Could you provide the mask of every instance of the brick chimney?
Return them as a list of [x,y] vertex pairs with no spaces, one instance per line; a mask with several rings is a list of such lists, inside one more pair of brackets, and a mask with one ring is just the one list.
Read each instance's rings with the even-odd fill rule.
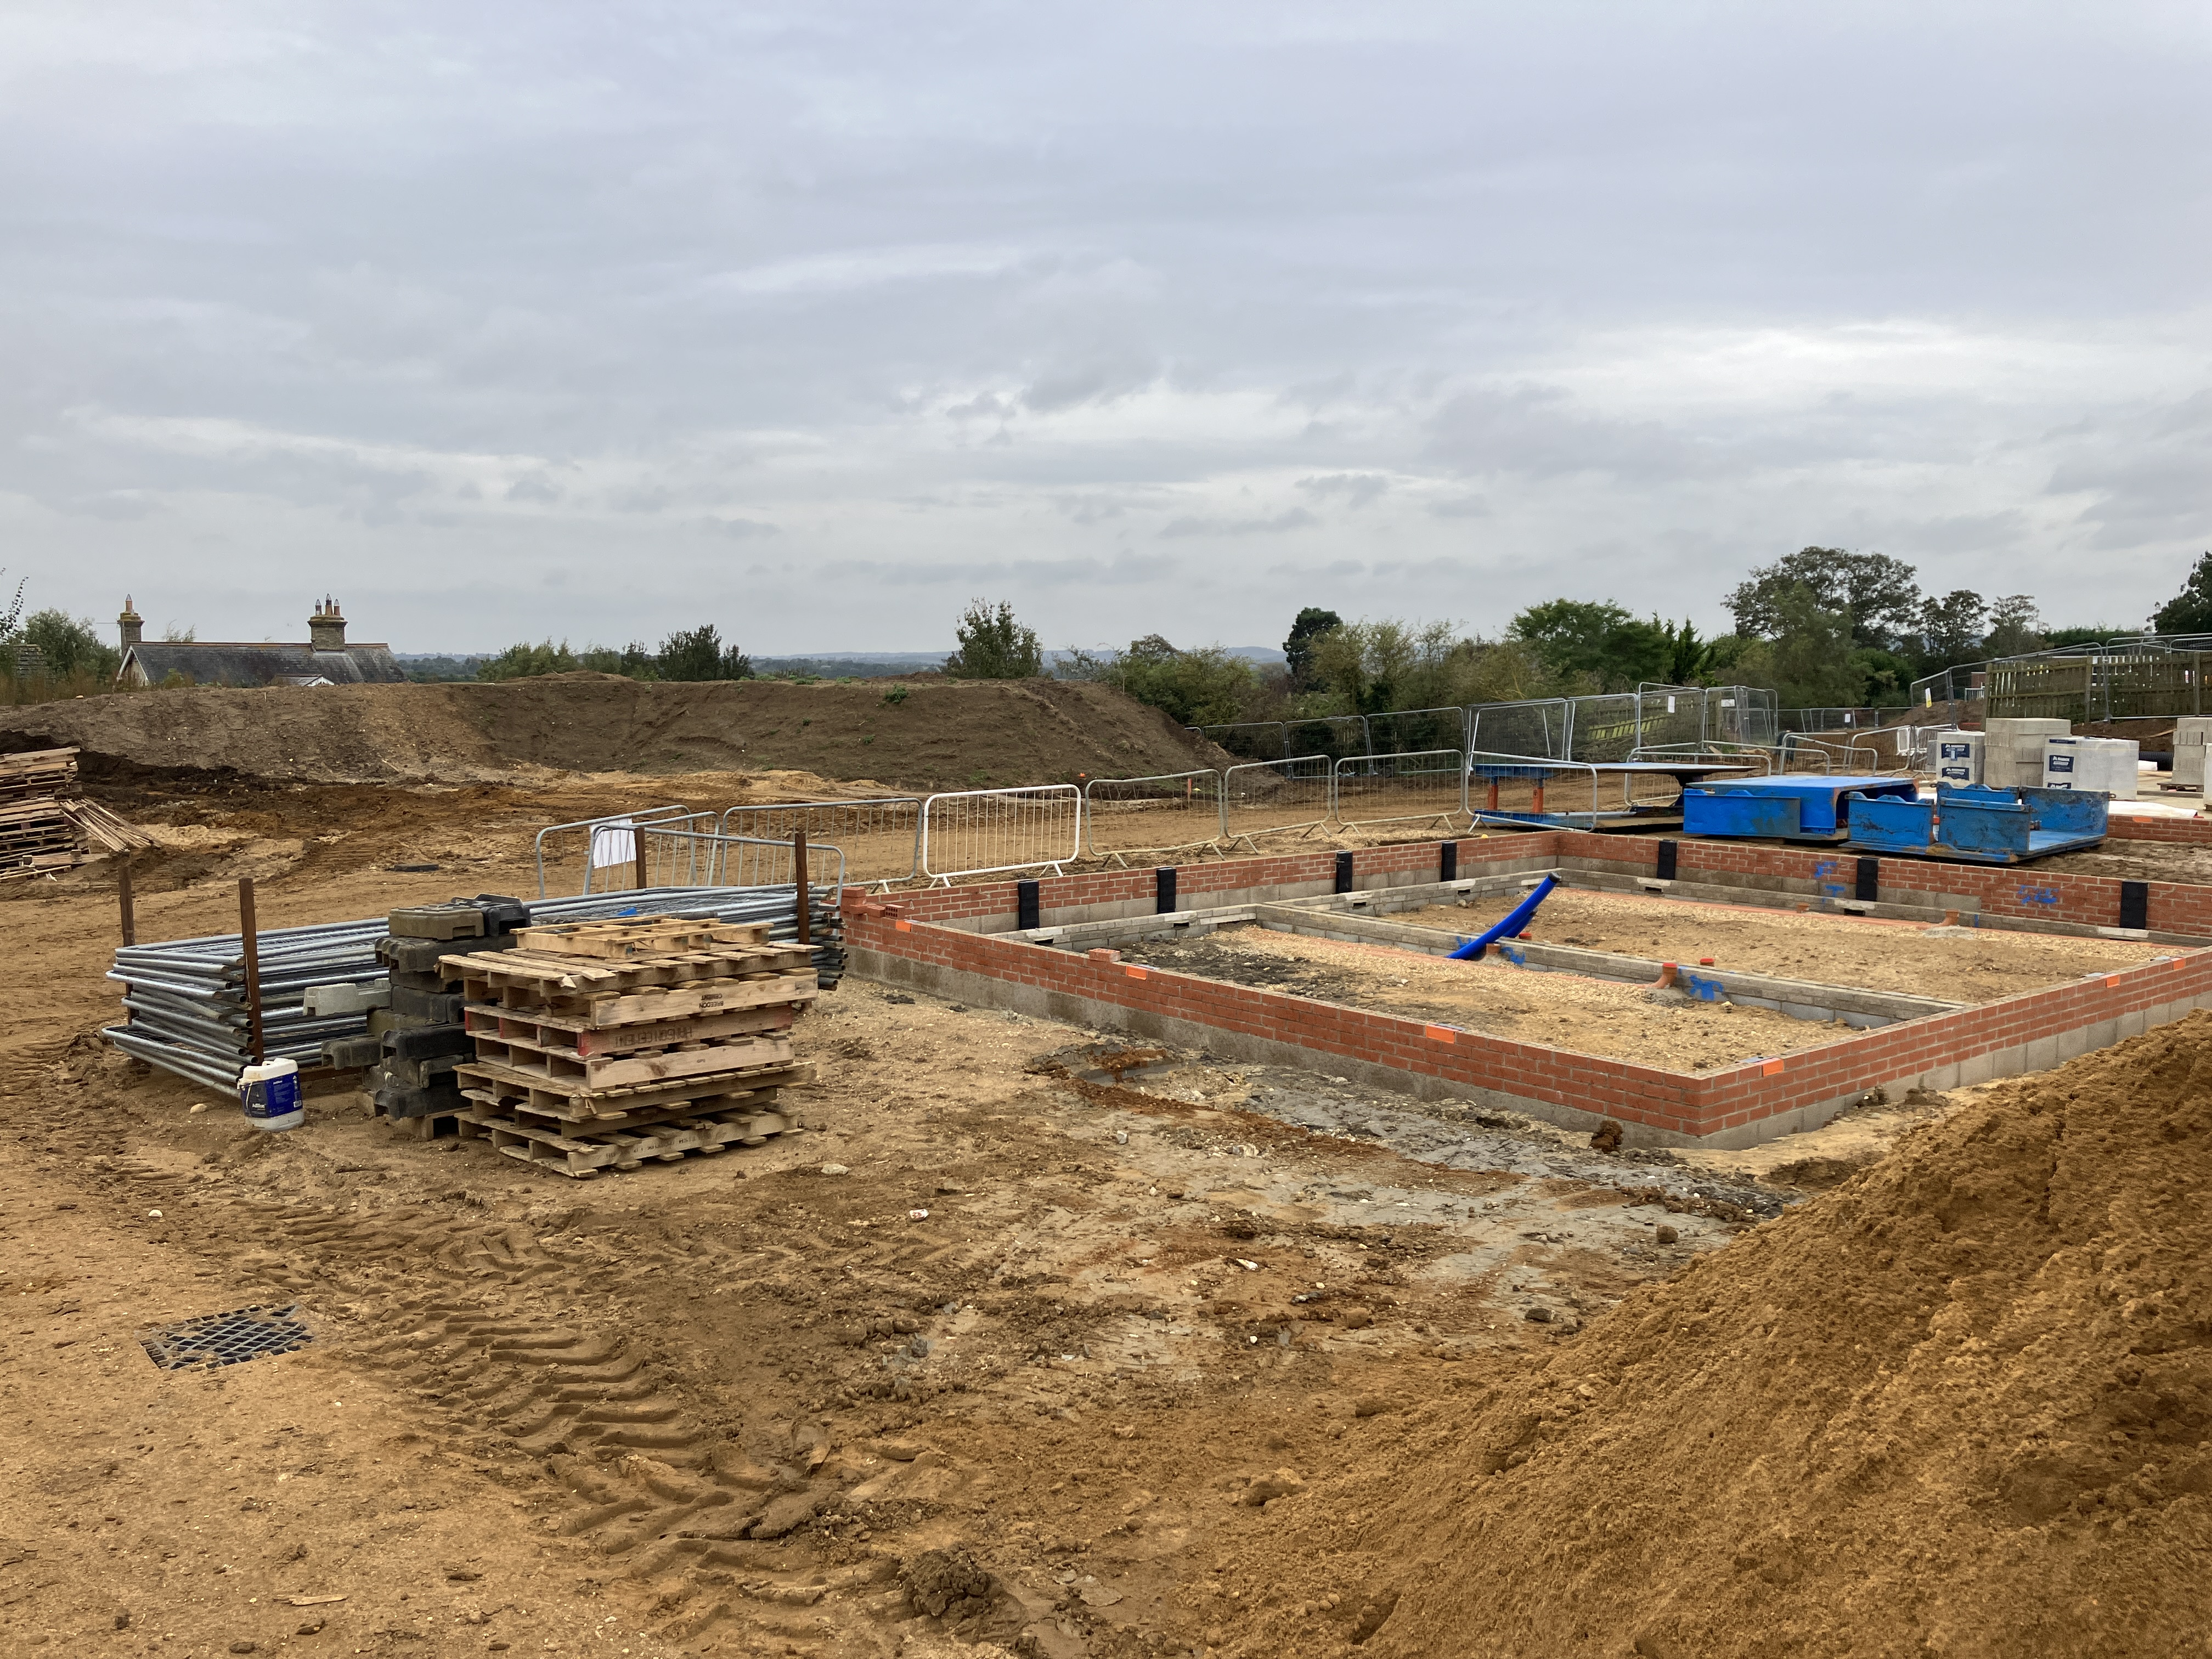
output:
[[125,605],[118,618],[121,648],[126,651],[143,641],[143,618],[136,612],[131,598],[126,594]]
[[327,596],[310,618],[310,642],[312,649],[319,651],[341,651],[344,649],[346,621],[336,603]]

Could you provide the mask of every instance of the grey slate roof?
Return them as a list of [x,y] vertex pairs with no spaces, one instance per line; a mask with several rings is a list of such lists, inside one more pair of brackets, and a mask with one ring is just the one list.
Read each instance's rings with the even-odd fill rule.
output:
[[280,683],[308,684],[319,680],[334,684],[404,683],[406,675],[386,644],[362,643],[335,650],[316,650],[306,644],[143,641],[126,649],[118,678],[158,687],[174,672],[192,684],[251,687]]

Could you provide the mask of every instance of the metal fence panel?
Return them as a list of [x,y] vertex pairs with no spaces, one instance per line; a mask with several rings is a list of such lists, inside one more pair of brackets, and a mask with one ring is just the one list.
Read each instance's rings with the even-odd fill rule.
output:
[[1572,705],[1567,698],[1475,705],[1468,709],[1468,732],[1462,747],[1525,756],[1566,758],[1570,739]]
[[1456,747],[1413,753],[1342,758],[1335,763],[1333,784],[1335,822],[1346,827],[1414,821],[1440,822],[1448,827],[1467,809],[1467,755]]
[[1656,684],[1641,685],[1638,694],[1638,747],[1653,744],[1699,742],[1708,735],[1705,725],[1706,701],[1705,688]]
[[1334,758],[1322,755],[1310,755],[1282,760],[1251,763],[1227,769],[1222,775],[1224,838],[1245,837],[1268,831],[1296,830],[1308,831],[1328,823],[1334,813]]
[[1274,759],[1289,757],[1287,726],[1281,721],[1260,721],[1184,728],[1195,732],[1231,755],[1254,760]]
[[1367,720],[1358,715],[1316,717],[1287,722],[1285,756],[1325,755],[1333,760],[1348,756],[1371,754],[1373,748]]
[[1468,809],[1472,824],[1524,825],[1544,823],[1581,823],[1595,828],[1601,813],[1625,810],[1630,802],[1626,781],[1616,774],[1601,777],[1595,765],[1548,757],[1474,750],[1465,757],[1468,777]]
[[787,842],[794,833],[804,830],[811,841],[833,842],[846,852],[848,879],[862,885],[910,881],[919,870],[921,801],[920,797],[885,797],[845,800],[747,805],[729,807],[720,815],[718,833],[768,842]]
[[1638,699],[1633,692],[1574,698],[1568,758],[1585,762],[1621,761],[1638,745],[1640,728]]
[[1122,858],[1133,853],[1163,854],[1212,847],[1227,835],[1221,774],[1208,768],[1176,774],[1125,779],[1092,779],[1085,787],[1083,809],[1085,846],[1090,856]]
[[1442,750],[1464,750],[1468,710],[1461,706],[1376,714],[1365,717],[1371,754],[1429,753]]
[[957,876],[1048,867],[1059,875],[1063,865],[1080,856],[1082,839],[1082,795],[1076,785],[1066,784],[941,793],[928,797],[921,803],[920,873],[940,884]]
[[[716,816],[710,811],[696,812],[679,804],[671,804],[546,827],[538,832],[534,842],[539,898],[548,897],[549,862],[553,879],[567,891],[582,894],[596,890],[636,886],[637,829],[641,826],[712,831]],[[647,845],[647,885],[697,885],[681,879],[654,882],[651,863],[653,849]],[[662,855],[672,856],[672,848],[663,846]]]

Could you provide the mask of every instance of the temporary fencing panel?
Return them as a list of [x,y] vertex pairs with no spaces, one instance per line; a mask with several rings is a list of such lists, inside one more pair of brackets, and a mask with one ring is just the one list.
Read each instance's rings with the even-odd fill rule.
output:
[[811,841],[831,842],[846,851],[848,879],[863,885],[911,880],[919,870],[921,801],[919,797],[888,797],[850,800],[747,805],[731,807],[721,814],[718,830],[723,835],[787,843],[794,833],[803,830]]
[[1571,737],[1571,704],[1569,699],[1559,698],[1470,706],[1467,711],[1468,730],[1463,746],[1469,749],[1525,756],[1565,758]]
[[1122,858],[1133,853],[1163,854],[1210,847],[1227,836],[1221,774],[1210,769],[1139,778],[1091,781],[1083,787],[1085,847],[1090,856]]
[[1194,732],[1234,757],[1249,759],[1273,759],[1289,756],[1287,728],[1282,721],[1241,722],[1184,729]]
[[1078,787],[1071,784],[941,793],[925,799],[921,812],[920,873],[939,884],[957,876],[1046,867],[1061,874],[1060,866],[1081,855],[1082,797]]
[[[547,897],[549,878],[565,893],[604,892],[637,885],[637,830],[645,827],[710,831],[714,828],[714,813],[695,812],[679,804],[672,804],[546,827],[538,833],[534,844],[538,897]],[[648,839],[647,885],[699,885],[684,876],[690,860],[657,868],[653,860],[675,858],[674,850],[665,843],[656,848]]]
[[1569,758],[1584,762],[1620,762],[1638,745],[1640,727],[1639,698],[1632,692],[1576,698],[1574,703]]
[[1366,719],[1355,715],[1311,718],[1288,722],[1285,755],[1325,755],[1333,760],[1348,756],[1370,754],[1373,750]]
[[1222,799],[1224,837],[1250,836],[1265,831],[1313,829],[1327,823],[1334,814],[1334,761],[1328,756],[1310,755],[1279,761],[1253,763],[1230,768],[1223,775]]
[[1439,822],[1447,827],[1467,809],[1466,751],[1454,748],[1395,755],[1347,757],[1336,762],[1333,783],[1335,822],[1346,827],[1413,821]]
[[1369,715],[1365,719],[1372,754],[1379,755],[1421,753],[1466,748],[1467,708],[1453,706]]

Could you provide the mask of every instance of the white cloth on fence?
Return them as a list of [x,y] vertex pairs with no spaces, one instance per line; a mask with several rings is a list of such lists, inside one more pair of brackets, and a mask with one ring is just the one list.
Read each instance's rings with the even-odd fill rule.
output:
[[595,826],[592,836],[590,861],[593,868],[632,865],[637,854],[637,844],[632,821],[623,819]]

